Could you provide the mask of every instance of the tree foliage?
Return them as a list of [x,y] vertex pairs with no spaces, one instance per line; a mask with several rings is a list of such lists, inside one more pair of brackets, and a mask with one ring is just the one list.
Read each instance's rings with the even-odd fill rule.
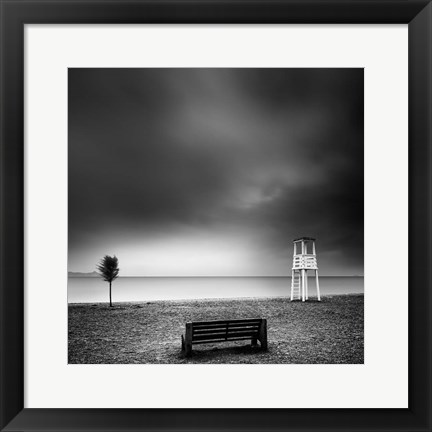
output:
[[119,272],[118,263],[118,259],[115,255],[113,257],[106,255],[101,260],[97,267],[99,273],[104,280],[104,281],[111,282],[115,280],[118,276]]

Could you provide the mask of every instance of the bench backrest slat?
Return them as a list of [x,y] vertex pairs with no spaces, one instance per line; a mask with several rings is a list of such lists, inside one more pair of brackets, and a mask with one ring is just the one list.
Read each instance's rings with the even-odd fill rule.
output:
[[215,333],[229,333],[237,331],[253,331],[257,332],[259,330],[259,326],[255,326],[253,327],[230,327],[226,328],[204,329],[195,330],[193,331],[193,335],[199,335]]
[[193,337],[193,341],[206,340],[213,340],[217,339],[230,340],[233,338],[238,337],[246,337],[250,338],[258,335],[258,332],[234,332],[236,333],[222,334],[218,334],[198,335]]
[[230,327],[228,328],[245,327],[254,327],[258,326],[262,323],[260,322],[255,322],[251,323],[228,323],[218,324],[206,325],[208,326],[201,325],[197,326],[192,323],[193,328],[196,330],[203,329],[210,329],[223,328]]
[[235,325],[235,324],[260,323],[262,322],[262,319],[241,319],[237,320],[221,320],[217,321],[197,322],[193,322],[192,324],[194,327],[215,325],[226,324]]

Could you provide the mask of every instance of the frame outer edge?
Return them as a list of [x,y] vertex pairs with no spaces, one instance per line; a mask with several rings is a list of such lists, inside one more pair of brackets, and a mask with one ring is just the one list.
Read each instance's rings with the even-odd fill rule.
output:
[[432,108],[432,5],[430,2],[411,22],[409,26],[409,167],[410,174],[409,197],[409,266],[410,270],[409,281],[410,290],[409,297],[409,406],[417,422],[418,430],[432,431],[431,404],[432,373],[431,350],[432,345],[431,332],[431,314],[432,310],[431,279],[432,257],[431,253],[432,241],[432,134],[431,130]]
[[[87,429],[83,423],[72,421],[69,427],[64,422],[65,411],[57,410],[64,423],[54,420],[56,410],[23,410],[24,398],[24,346],[24,315],[23,311],[24,289],[24,247],[23,240],[24,204],[24,182],[23,83],[21,79],[23,68],[23,24],[30,9],[37,11],[35,21],[31,19],[25,22],[55,22],[64,18],[66,9],[61,7],[62,0],[55,2],[15,2],[0,0],[1,38],[1,88],[2,96],[0,132],[1,136],[0,173],[0,312],[0,430],[68,430],[101,429],[101,424],[90,420],[96,420],[97,413],[89,414]],[[431,71],[431,35],[432,9],[429,2],[412,20],[409,27],[410,71],[410,142],[420,144],[410,150],[410,245],[416,245],[419,252],[410,254],[410,267],[414,268],[414,257],[419,259],[418,268],[422,270],[422,276],[410,272],[410,286],[419,286],[418,291],[411,297],[409,306],[410,320],[416,330],[410,329],[410,407],[412,423],[395,426],[395,430],[420,431],[431,431],[431,292],[431,177]],[[350,425],[349,430],[388,430],[384,423],[379,427],[379,421],[372,427]],[[411,13],[401,14],[409,20],[413,9],[423,7],[425,2],[411,1]],[[331,425],[311,426],[304,425],[296,430],[323,430]],[[85,17],[74,13],[66,22],[86,22]],[[365,0],[365,9],[371,10],[367,22],[377,22],[372,15],[373,5]],[[161,430],[161,426],[151,422],[141,430]],[[44,6],[51,8],[49,16],[40,20]],[[74,4],[83,11],[84,2],[76,1],[64,2]],[[227,431],[231,423],[229,415],[225,422]],[[390,16],[385,22],[396,22]],[[35,421],[35,416],[39,411],[39,421]],[[125,426],[124,430],[139,430]],[[179,413],[177,418],[181,419],[185,413]],[[255,426],[263,425],[262,418]],[[398,16],[398,22],[407,22]],[[112,426],[106,425],[106,429],[114,430]],[[273,412],[276,417],[281,413]],[[131,413],[122,413],[130,417]],[[114,17],[111,22],[118,22]]]
[[9,4],[2,1],[0,4],[1,24],[1,111],[0,203],[1,209],[0,218],[0,312],[1,337],[0,342],[0,430],[23,409],[24,403],[24,281],[24,207],[23,203],[24,191],[24,165],[23,94],[23,81],[16,78],[16,67],[23,69],[23,38],[22,23],[16,13],[11,13]]

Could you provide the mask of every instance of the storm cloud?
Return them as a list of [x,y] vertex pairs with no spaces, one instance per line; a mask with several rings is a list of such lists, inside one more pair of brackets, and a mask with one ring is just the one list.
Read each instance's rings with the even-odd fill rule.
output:
[[99,258],[105,254],[117,254],[124,274],[150,276],[274,276],[291,274],[292,239],[302,236],[317,237],[318,265],[323,275],[363,275],[363,138],[363,69],[69,69],[69,271],[92,271]]

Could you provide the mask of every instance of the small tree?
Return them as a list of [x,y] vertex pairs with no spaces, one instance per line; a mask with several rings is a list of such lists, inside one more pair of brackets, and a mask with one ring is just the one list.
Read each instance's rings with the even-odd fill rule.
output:
[[112,297],[111,290],[112,282],[117,278],[119,273],[118,262],[118,258],[115,256],[112,257],[107,255],[102,258],[100,262],[97,266],[97,271],[98,269],[100,275],[103,279],[105,281],[109,282],[109,289],[110,307],[112,307]]

